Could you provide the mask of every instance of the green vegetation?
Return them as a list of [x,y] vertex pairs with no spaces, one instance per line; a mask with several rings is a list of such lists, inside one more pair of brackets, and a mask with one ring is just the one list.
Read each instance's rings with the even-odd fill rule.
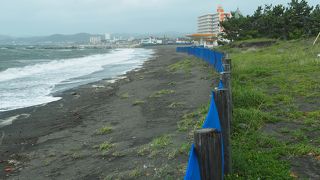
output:
[[172,150],[171,152],[166,149],[167,148],[172,144],[172,136],[168,135],[163,135],[152,140],[150,143],[143,146],[138,149],[137,153],[141,156],[148,155],[151,157],[153,157],[161,153],[163,154],[167,154],[169,157],[170,159],[170,156],[175,156],[169,153],[172,153]]
[[153,140],[150,145],[153,149],[163,148],[167,146],[172,143],[172,137],[168,135],[164,135],[164,136],[159,137]]
[[200,128],[203,124],[206,116],[208,112],[208,107],[210,106],[202,106],[195,112],[187,114],[186,113],[178,123],[177,125],[179,131],[185,131],[189,130],[193,131]]
[[77,152],[76,152],[71,155],[71,156],[73,160],[82,159],[83,157],[83,155]]
[[128,171],[118,172],[114,174],[110,175],[108,175],[108,176],[104,178],[104,180],[108,180],[121,179],[135,179],[143,175],[143,170],[138,168],[134,169]]
[[297,39],[304,37],[310,37],[315,36],[319,33],[320,25],[320,5],[313,7],[309,6],[307,0],[292,0],[287,7],[280,5],[265,5],[264,8],[260,6],[253,14],[254,15],[244,16],[235,12],[233,13],[233,17],[228,20],[223,22],[222,25],[225,30],[227,38],[233,40],[240,40],[256,38],[264,38]]
[[120,97],[122,99],[128,99],[130,96],[128,92],[121,94]]
[[111,126],[105,126],[101,128],[97,131],[97,134],[102,135],[111,133],[113,129]]
[[169,105],[167,106],[170,108],[175,108],[180,107],[185,105],[185,103],[183,102],[174,102]]
[[[279,41],[271,46],[258,49],[254,51],[248,51],[244,48],[240,49],[233,46],[229,46],[221,47],[220,50],[229,52],[233,61],[232,78],[234,110],[233,115],[232,130],[233,168],[235,172],[226,179],[292,179],[296,173],[290,171],[290,158],[292,158],[311,154],[315,157],[320,154],[320,148],[314,144],[317,137],[308,135],[308,131],[320,130],[320,120],[319,109],[315,109],[313,104],[320,101],[320,71],[319,67],[320,59],[316,57],[320,50],[319,45],[312,46],[312,40],[296,40],[294,41]],[[269,123],[273,123],[272,130],[279,135],[263,133],[264,126]],[[294,129],[278,125],[277,122],[284,122],[299,127]],[[184,120],[182,125],[195,125],[196,123],[192,121]]]
[[181,61],[179,61],[176,63],[168,66],[168,70],[172,72],[183,71],[186,73],[191,73],[191,70],[194,65],[194,61],[193,61],[190,59],[185,59]]
[[100,151],[107,152],[115,145],[109,142],[110,141],[105,141],[105,142],[99,145],[98,148]]
[[164,95],[172,94],[176,92],[174,90],[164,89],[159,91],[158,91],[151,95],[150,97],[153,98],[158,98],[163,96]]
[[[226,179],[288,179],[301,178],[297,172],[293,172],[289,163],[298,157],[307,156],[317,159],[320,154],[320,140],[319,135],[320,125],[320,112],[319,108],[320,96],[320,58],[316,55],[320,53],[320,45],[312,46],[312,40],[303,40],[279,41],[267,47],[259,48],[253,51],[245,48],[238,48],[238,46],[231,45],[220,47],[219,51],[229,52],[232,59],[233,68],[232,71],[232,87],[234,108],[233,112],[232,133],[232,148],[233,174],[229,175]],[[208,106],[202,106],[195,112],[184,115],[177,125],[180,132],[188,132],[188,142],[182,145],[181,150],[188,154],[194,130],[200,128],[204,121],[208,110]],[[260,40],[249,40],[252,42],[260,42]]]
[[137,106],[145,103],[146,102],[141,100],[138,100],[134,101],[132,105],[135,106]]

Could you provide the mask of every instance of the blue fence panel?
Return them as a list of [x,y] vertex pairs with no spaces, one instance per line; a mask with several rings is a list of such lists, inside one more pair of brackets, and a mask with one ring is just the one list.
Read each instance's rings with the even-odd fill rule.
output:
[[201,180],[200,169],[199,164],[195,150],[194,144],[192,144],[189,157],[188,166],[186,172],[186,176],[185,174],[184,180]]
[[201,47],[177,47],[177,52],[188,53],[188,55],[192,55],[203,60],[207,62],[214,67],[217,72],[219,72],[219,73],[224,71],[222,60],[224,56],[224,54],[207,48]]
[[[207,48],[201,47],[177,47],[176,51],[178,52],[187,53],[203,60],[210,64],[216,71],[220,73],[224,71],[223,63],[222,60],[224,56],[224,54],[216,51],[211,50]],[[219,130],[217,131],[222,131],[217,110],[214,99],[215,94],[212,91],[211,101],[208,113],[202,128],[213,128]],[[197,155],[196,156],[194,145],[192,145],[190,152],[189,160],[187,169],[186,174],[184,179],[187,180],[199,180],[201,179],[200,174],[200,170],[198,162]],[[222,167],[224,167],[224,160],[223,141],[221,141],[222,145]],[[224,86],[222,82],[223,81],[219,81],[218,89],[222,89]],[[224,172],[221,173],[224,174]]]
[[[212,91],[211,101],[208,113],[202,128],[211,128],[216,129],[219,131],[221,131],[221,127],[217,110],[214,99],[215,94]],[[200,170],[197,157],[195,152],[194,145],[192,145],[190,153],[188,165],[185,178],[183,179],[188,180],[200,180]],[[224,167],[224,165],[223,144],[222,145],[222,166],[220,167]],[[223,143],[224,142],[222,140],[221,143]],[[223,173],[223,168],[222,170],[222,175]]]

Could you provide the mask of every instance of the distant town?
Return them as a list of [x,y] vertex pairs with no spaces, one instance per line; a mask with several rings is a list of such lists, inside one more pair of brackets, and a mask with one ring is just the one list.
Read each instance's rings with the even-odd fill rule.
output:
[[81,47],[109,48],[130,47],[142,47],[146,46],[165,45],[183,45],[192,44],[192,42],[190,38],[169,38],[165,36],[163,37],[155,37],[151,36],[147,38],[136,38],[134,37],[124,38],[120,36],[114,36],[111,34],[107,33],[103,36],[99,35],[95,36],[91,36],[89,40],[89,44],[83,45],[78,45]]
[[[225,41],[229,41],[222,39],[220,35],[224,33],[224,29],[219,24],[224,21],[228,18],[232,18],[232,14],[229,12],[225,12],[222,6],[218,6],[215,13],[210,13],[199,16],[197,26],[198,32],[191,34],[187,34],[182,38],[175,38],[177,39],[168,38],[165,36],[161,38],[157,37],[153,37],[138,39],[132,37],[125,39],[121,37],[113,36],[107,32],[104,36],[94,36],[90,37],[89,45],[86,46],[101,47],[139,47],[143,46],[164,45],[172,44],[183,45],[183,44],[187,45],[191,44],[199,46],[210,47],[218,46],[218,40]],[[242,14],[238,8],[235,13],[235,17],[238,17]]]
[[[53,48],[129,48],[150,46],[171,45],[191,45],[207,47],[211,48],[219,45],[219,41],[221,42],[225,41],[229,43],[229,39],[223,39],[224,30],[221,26],[221,22],[222,22],[233,16],[230,12],[225,12],[222,6],[218,6],[215,12],[209,12],[198,17],[197,22],[194,22],[195,26],[197,23],[197,32],[193,33],[164,33],[151,35],[123,34],[112,33],[96,34],[81,33],[70,35],[55,34],[55,35],[40,37],[14,38],[0,35],[0,45],[44,45],[53,46]],[[234,14],[234,18],[238,18],[242,15],[238,8]]]

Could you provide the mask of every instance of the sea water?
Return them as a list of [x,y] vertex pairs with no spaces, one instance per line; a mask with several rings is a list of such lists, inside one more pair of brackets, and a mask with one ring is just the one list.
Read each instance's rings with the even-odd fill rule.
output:
[[0,113],[6,111],[43,104],[59,100],[61,98],[52,95],[58,92],[103,79],[111,79],[116,77],[141,66],[144,62],[152,57],[155,52],[151,49],[134,48],[130,49],[115,49],[111,50],[105,49],[77,49],[51,48],[39,46],[35,47],[31,46],[0,46]]

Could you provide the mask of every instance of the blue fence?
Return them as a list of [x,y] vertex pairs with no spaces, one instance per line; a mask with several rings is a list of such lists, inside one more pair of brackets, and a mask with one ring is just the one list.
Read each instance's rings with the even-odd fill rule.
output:
[[198,47],[177,47],[176,51],[178,52],[187,53],[203,60],[207,62],[214,67],[217,72],[219,72],[219,73],[224,71],[222,60],[224,56],[224,54],[220,52],[214,51],[210,49],[206,48]]
[[[203,60],[207,62],[219,73],[224,72],[223,62],[224,54],[222,53],[205,48],[199,47],[179,47],[175,50],[178,52],[187,53]],[[223,130],[220,123],[219,116],[217,111],[216,104],[214,98],[214,92],[212,92],[211,101],[208,113],[202,128],[212,128],[216,129],[221,132]],[[199,180],[201,179],[200,174],[200,169],[197,156],[195,152],[195,148],[193,144],[190,151],[188,166],[184,180]],[[224,86],[221,80],[217,88],[222,89]],[[222,154],[222,166],[223,168],[224,166],[224,154]],[[222,145],[222,153],[224,152],[223,149],[223,141],[221,141]],[[223,169],[222,167],[222,174],[223,175],[224,174]]]

